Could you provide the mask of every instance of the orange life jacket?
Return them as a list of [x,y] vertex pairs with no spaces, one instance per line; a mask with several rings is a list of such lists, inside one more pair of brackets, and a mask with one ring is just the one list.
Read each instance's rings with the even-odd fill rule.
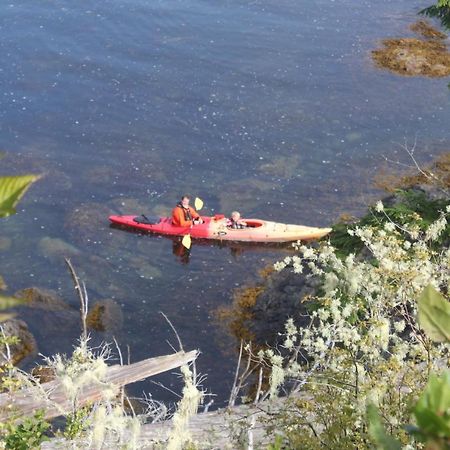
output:
[[184,208],[180,203],[172,210],[172,224],[175,226],[187,227],[192,225],[194,220],[200,218],[199,214],[195,210],[195,209],[190,206],[188,208]]

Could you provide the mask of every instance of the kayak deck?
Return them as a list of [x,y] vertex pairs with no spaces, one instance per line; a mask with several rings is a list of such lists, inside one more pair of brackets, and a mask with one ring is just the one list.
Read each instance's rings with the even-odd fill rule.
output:
[[212,217],[206,216],[202,216],[204,223],[187,227],[174,226],[170,217],[163,217],[155,219],[143,220],[143,216],[110,216],[109,219],[112,223],[123,226],[158,234],[177,236],[183,236],[189,234],[192,238],[226,240],[234,241],[253,242],[285,242],[301,240],[317,239],[329,234],[332,228],[320,228],[274,222],[257,219],[244,219],[248,226],[242,229],[234,229],[226,226],[226,220],[223,215],[217,215]]

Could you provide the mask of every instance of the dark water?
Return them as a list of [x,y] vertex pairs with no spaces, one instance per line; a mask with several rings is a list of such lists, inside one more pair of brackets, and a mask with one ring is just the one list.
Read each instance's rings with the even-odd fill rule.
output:
[[[8,152],[2,163],[3,173],[45,173],[46,177],[33,187],[22,203],[20,213],[1,222],[2,236],[12,243],[0,252],[1,271],[12,291],[32,285],[55,289],[75,307],[77,302],[60,248],[68,243],[75,247],[68,252],[87,284],[92,303],[101,298],[112,298],[122,305],[125,325],[117,337],[123,346],[130,345],[132,360],[170,352],[167,341],[176,342],[160,311],[165,312],[179,332],[186,349],[200,348],[199,370],[208,375],[207,387],[219,395],[216,403],[220,405],[229,389],[234,362],[233,342],[213,319],[217,306],[231,303],[233,288],[255,281],[257,270],[285,255],[285,250],[262,248],[244,252],[216,246],[194,246],[187,266],[172,254],[172,241],[110,229],[106,219],[111,212],[161,214],[169,211],[182,193],[189,192],[205,200],[205,213],[240,209],[244,215],[312,225],[327,225],[344,212],[359,213],[375,195],[370,181],[386,157],[409,162],[399,145],[407,138],[410,144],[417,138],[416,156],[424,162],[448,148],[450,135],[450,92],[445,79],[402,78],[374,68],[369,55],[380,38],[409,35],[408,26],[427,2],[330,0],[196,1],[25,1],[4,2],[0,8],[1,101],[0,106],[1,148]],[[44,354],[69,350],[78,329],[76,319],[44,325],[31,312],[25,317],[39,338],[39,348]],[[174,398],[144,382],[138,389],[151,391],[160,399]],[[175,376],[163,379],[170,385]]]

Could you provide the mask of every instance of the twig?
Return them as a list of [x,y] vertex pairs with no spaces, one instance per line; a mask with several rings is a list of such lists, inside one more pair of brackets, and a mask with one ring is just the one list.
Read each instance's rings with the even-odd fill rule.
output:
[[75,285],[75,289],[78,293],[80,302],[80,313],[82,324],[82,340],[86,342],[87,336],[87,325],[86,321],[88,312],[88,297],[85,284],[83,282],[83,288],[73,266],[70,259],[66,258],[65,261],[68,266],[73,280]]
[[240,366],[242,357],[243,347],[243,342],[241,339],[239,355],[235,373],[235,375],[233,383],[228,404],[231,408],[234,405],[237,394],[235,392],[237,385],[239,373]]
[[181,340],[175,328],[171,322],[168,318],[164,313],[160,311],[160,313],[165,319],[166,320],[173,331],[177,339],[180,351],[184,351]]

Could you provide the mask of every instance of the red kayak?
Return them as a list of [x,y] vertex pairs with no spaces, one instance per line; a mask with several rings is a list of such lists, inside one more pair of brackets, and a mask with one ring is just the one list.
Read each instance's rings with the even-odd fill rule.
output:
[[331,228],[322,228],[310,227],[299,225],[286,224],[256,219],[243,219],[247,225],[244,229],[234,229],[226,226],[227,220],[224,215],[206,216],[202,216],[203,224],[195,225],[188,227],[172,226],[172,221],[170,217],[150,218],[143,216],[129,216],[110,216],[109,219],[112,223],[122,226],[164,235],[180,236],[189,235],[193,238],[237,241],[252,242],[285,242],[301,240],[316,239],[320,238],[330,233]]

